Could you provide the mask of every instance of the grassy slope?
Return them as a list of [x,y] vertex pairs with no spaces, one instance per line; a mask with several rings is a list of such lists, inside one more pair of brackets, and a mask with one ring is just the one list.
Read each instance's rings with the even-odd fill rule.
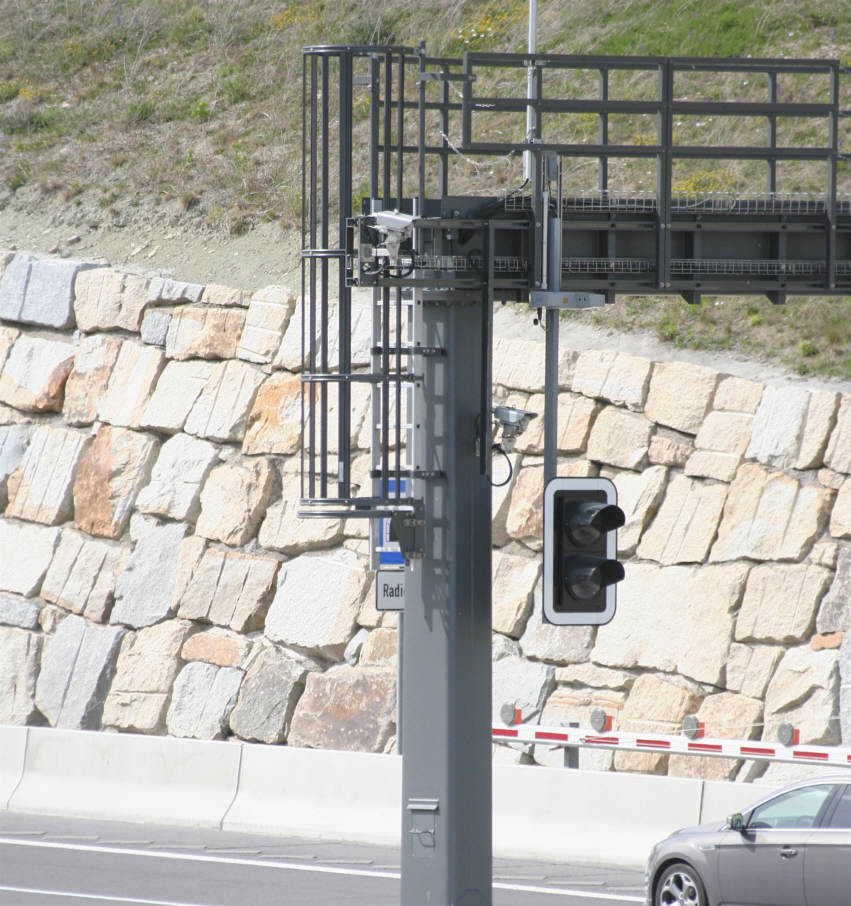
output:
[[[179,211],[184,227],[240,233],[267,219],[295,227],[300,208],[301,47],[309,43],[417,43],[425,36],[430,53],[456,55],[465,49],[524,50],[527,6],[526,0],[371,0],[279,2],[255,0],[0,0],[0,205],[73,205],[85,200],[101,218],[130,225],[144,213],[166,206]],[[851,4],[844,0],[630,0],[539,0],[539,48],[542,52],[842,57],[851,64]],[[795,369],[851,377],[851,299],[796,302],[778,310],[762,299],[714,300],[695,310],[676,300],[627,299],[593,317],[624,329],[650,327],[666,340],[688,346],[730,349],[778,359]]]

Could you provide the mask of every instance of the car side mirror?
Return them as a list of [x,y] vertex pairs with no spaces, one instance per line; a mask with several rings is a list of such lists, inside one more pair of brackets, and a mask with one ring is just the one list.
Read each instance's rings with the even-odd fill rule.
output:
[[733,813],[728,819],[728,824],[730,829],[735,831],[742,832],[744,829],[744,821],[742,813]]

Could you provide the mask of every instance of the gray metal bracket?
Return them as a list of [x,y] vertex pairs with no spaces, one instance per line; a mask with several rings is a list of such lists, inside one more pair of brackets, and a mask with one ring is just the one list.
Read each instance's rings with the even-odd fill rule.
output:
[[534,308],[574,310],[602,307],[606,302],[605,294],[581,292],[564,292],[541,290],[533,290],[530,294],[530,306]]
[[425,539],[425,527],[424,508],[422,502],[416,502],[413,513],[394,513],[390,519],[390,526],[391,538],[398,543],[401,551],[406,560],[419,559],[423,556]]

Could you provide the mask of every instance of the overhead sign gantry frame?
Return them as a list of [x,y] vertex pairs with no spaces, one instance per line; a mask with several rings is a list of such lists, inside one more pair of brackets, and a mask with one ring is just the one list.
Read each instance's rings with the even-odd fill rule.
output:
[[[840,63],[829,60],[744,60],[469,53],[458,59],[428,57],[424,47],[321,46],[304,51],[302,274],[303,359],[301,515],[388,520],[405,558],[402,700],[403,713],[402,904],[491,903],[491,674],[490,500],[492,307],[495,300],[529,300],[547,309],[545,473],[555,475],[558,309],[613,301],[617,293],[678,294],[695,303],[703,293],[763,293],[779,304],[791,294],[840,295],[851,292],[851,201],[840,194],[841,134],[847,112],[840,107]],[[676,168],[696,159],[763,168],[761,183],[733,193],[677,190]],[[457,165],[478,166],[473,157],[508,161],[529,152],[529,181],[506,190],[471,193],[469,181],[456,188]],[[760,123],[764,140],[756,144],[685,142],[676,125],[691,116]],[[370,361],[359,363],[352,352],[352,288],[372,287]],[[750,97],[686,98],[679,82],[697,77],[722,81],[730,76],[761,85]],[[518,74],[523,90],[514,96],[480,97],[478,74],[486,69]],[[614,183],[623,160],[645,162],[652,171],[652,187],[631,191]],[[363,470],[355,402],[365,387],[371,398],[369,466]],[[576,186],[565,179],[564,162],[584,159],[596,164],[595,185]],[[520,137],[478,133],[481,118],[523,118]],[[650,133],[629,143],[617,136],[618,117],[644,117]],[[783,182],[787,166],[808,167],[819,185],[792,192]],[[792,120],[817,124],[817,143],[785,140]],[[639,97],[623,96],[623,74],[642,74],[651,88]],[[550,129],[559,118],[579,118],[594,135]],[[805,86],[791,100],[782,89],[787,79]],[[573,90],[591,79],[596,90]]]

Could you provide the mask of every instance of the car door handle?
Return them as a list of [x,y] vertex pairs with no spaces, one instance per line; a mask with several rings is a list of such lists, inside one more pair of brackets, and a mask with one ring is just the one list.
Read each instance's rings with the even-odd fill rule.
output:
[[792,858],[798,854],[798,849],[791,847],[781,847],[780,852],[780,857],[784,859]]

